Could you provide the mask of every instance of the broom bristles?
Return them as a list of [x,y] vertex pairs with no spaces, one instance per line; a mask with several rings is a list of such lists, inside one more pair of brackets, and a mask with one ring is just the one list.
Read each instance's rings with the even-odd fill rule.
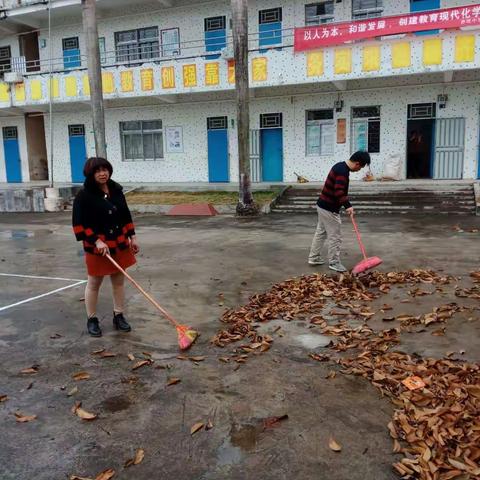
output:
[[181,350],[185,350],[189,348],[194,342],[198,336],[198,332],[194,330],[187,327],[177,327],[178,337],[178,343]]

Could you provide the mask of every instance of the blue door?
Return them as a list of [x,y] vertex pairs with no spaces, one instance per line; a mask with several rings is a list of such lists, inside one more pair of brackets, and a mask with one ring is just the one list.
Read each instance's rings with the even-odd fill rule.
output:
[[278,182],[283,181],[283,141],[282,128],[266,128],[261,130],[261,152],[262,174],[262,181],[267,182],[267,181]]
[[228,147],[228,120],[226,116],[224,117],[211,117],[207,119],[207,132],[208,154],[208,160],[209,182],[229,182],[229,170]]
[[[207,52],[219,52],[226,47],[226,18],[227,17],[223,16],[216,17],[206,18],[204,22],[205,42],[205,48]],[[221,55],[219,54],[215,55],[209,55],[205,57],[208,59],[212,59],[217,58]]]
[[65,69],[77,68],[81,66],[81,62],[79,45],[79,41],[78,37],[67,38],[62,40],[63,52],[63,61]]
[[[410,0],[410,10],[412,13],[415,12],[440,9],[440,0]],[[429,30],[427,31],[416,32],[417,35],[427,35],[434,34],[438,33],[438,30]]]
[[276,45],[282,45],[282,8],[272,8],[274,9],[263,10],[259,11],[259,45],[260,47]]
[[22,182],[21,163],[18,140],[18,134],[17,127],[4,127],[3,130],[4,158],[5,157],[6,172],[7,182],[12,183],[18,183]]
[[85,130],[84,125],[69,125],[69,147],[70,151],[71,173],[72,183],[83,183],[85,179],[83,172],[83,168],[87,157],[86,151],[85,134]]

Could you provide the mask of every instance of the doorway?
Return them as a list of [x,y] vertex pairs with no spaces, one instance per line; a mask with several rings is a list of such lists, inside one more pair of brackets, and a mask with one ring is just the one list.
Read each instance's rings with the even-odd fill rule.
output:
[[417,104],[408,106],[407,135],[407,179],[431,179],[433,176],[433,166],[435,135],[435,104]]
[[271,114],[264,114],[260,115],[260,148],[262,179],[263,182],[279,182],[283,181],[283,142],[282,113],[275,113]]
[[71,163],[71,175],[72,183],[83,183],[85,179],[83,172],[84,165],[87,158],[85,136],[85,126],[82,124],[68,125],[69,137],[70,163]]
[[18,134],[18,130],[16,126],[11,126],[9,127],[3,127],[2,131],[3,135],[4,156],[5,160],[7,182],[12,183],[22,183],[22,172],[21,159],[19,149]]
[[39,71],[40,67],[38,37],[38,32],[36,31],[25,34],[20,35],[19,39],[20,49],[20,55],[25,57],[26,67],[26,71],[29,72]]
[[48,180],[48,166],[46,144],[45,137],[44,118],[42,113],[33,113],[25,115],[25,124],[27,144],[28,161],[31,180]]
[[209,182],[213,183],[224,182],[229,182],[229,165],[228,142],[228,119],[225,115],[221,117],[211,117],[207,118],[207,139],[208,161],[208,166]]

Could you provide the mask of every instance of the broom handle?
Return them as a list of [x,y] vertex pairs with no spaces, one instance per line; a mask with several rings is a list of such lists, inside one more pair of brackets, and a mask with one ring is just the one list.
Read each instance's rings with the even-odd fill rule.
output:
[[123,269],[108,253],[106,256],[111,263],[140,291],[168,320],[176,327],[179,325],[177,321],[152,297]]
[[361,251],[365,260],[367,259],[366,251],[363,243],[361,237],[358,227],[354,218],[354,214],[351,214],[350,216],[358,241]]

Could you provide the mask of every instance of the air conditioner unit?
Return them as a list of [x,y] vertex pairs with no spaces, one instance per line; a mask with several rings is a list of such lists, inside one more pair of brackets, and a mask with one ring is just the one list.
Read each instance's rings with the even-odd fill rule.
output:
[[18,72],[5,72],[4,75],[4,81],[7,83],[15,84],[16,83],[22,83],[24,80],[22,73]]
[[226,60],[230,60],[234,58],[233,46],[227,46],[221,50],[221,58],[225,59]]

